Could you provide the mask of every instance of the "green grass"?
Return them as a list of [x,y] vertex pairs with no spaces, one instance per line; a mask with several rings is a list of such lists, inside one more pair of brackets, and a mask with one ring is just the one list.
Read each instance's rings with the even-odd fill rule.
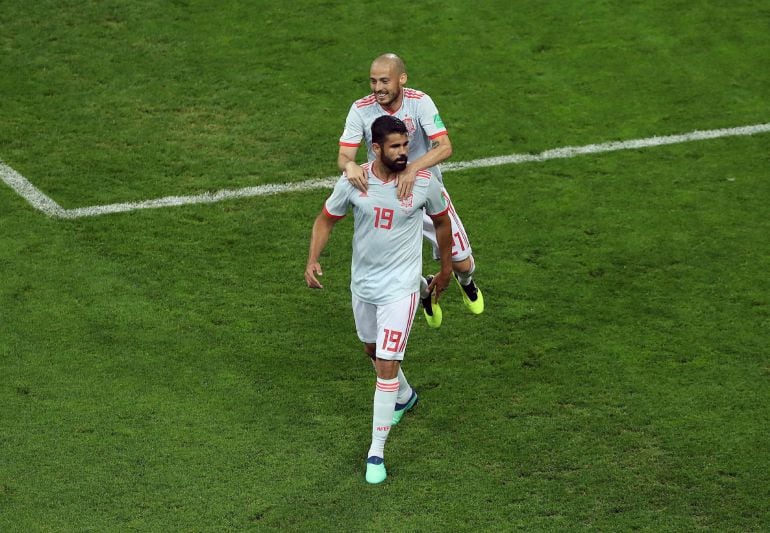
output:
[[[350,220],[338,225],[322,261],[326,291],[308,291],[302,279],[310,228],[327,192],[316,191],[71,220],[48,219],[2,184],[0,204],[0,531],[199,531],[244,530],[355,531],[694,531],[764,531],[770,527],[770,465],[768,384],[770,233],[769,134],[445,174],[447,184],[472,239],[488,310],[478,318],[467,315],[454,288],[444,299],[445,326],[434,332],[419,320],[412,333],[404,367],[422,401],[390,435],[387,454],[390,477],[383,486],[366,486],[362,465],[369,441],[373,376],[354,332],[349,302]],[[0,158],[67,208],[334,175],[338,136],[350,101],[365,94],[368,63],[381,51],[396,50],[408,61],[411,85],[432,94],[453,137],[454,161],[770,121],[769,12],[764,3],[542,2],[396,2],[387,6],[325,2],[144,2],[5,2],[0,18]]]

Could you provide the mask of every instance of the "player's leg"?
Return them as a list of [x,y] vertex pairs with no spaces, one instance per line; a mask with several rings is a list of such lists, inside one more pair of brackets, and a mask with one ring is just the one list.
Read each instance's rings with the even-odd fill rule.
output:
[[[371,359],[376,371],[377,321],[377,309],[374,305],[358,300],[353,294],[352,299],[353,312],[358,336],[364,345],[364,351]],[[379,482],[385,479],[386,475],[383,456],[370,456],[367,461],[366,478],[368,482]],[[373,427],[376,427],[377,411],[383,409],[378,404],[382,403],[379,392],[379,378],[378,378],[374,401]]]
[[[398,373],[399,387],[395,409],[391,425],[397,425],[400,421],[404,414],[415,406],[418,400],[418,395],[409,384],[402,367],[399,367]],[[422,278],[420,290],[421,300],[427,286],[427,281]],[[440,308],[438,308],[438,314],[434,313],[434,316],[437,316],[440,324],[441,315],[440,314]]]
[[[397,425],[405,412],[410,409],[416,404],[418,399],[416,391],[413,390],[406,377],[401,366],[399,366],[397,377],[399,385],[394,415],[392,425]],[[372,365],[376,374],[376,345],[373,343],[364,343],[364,351],[367,357],[371,359]]]
[[360,300],[354,295],[352,295],[352,307],[357,334],[364,346],[364,352],[371,360],[374,365],[376,351],[375,347],[377,338],[377,311],[376,306]]
[[384,449],[391,427],[400,387],[399,378],[400,369],[417,306],[418,294],[414,293],[409,296],[391,304],[377,306],[377,330],[375,366],[377,373],[377,378],[373,404],[372,440],[367,456],[367,481],[371,483],[381,483],[386,477],[384,462]]
[[484,310],[484,302],[483,295],[473,279],[473,274],[475,271],[475,260],[471,254],[467,258],[461,261],[453,262],[454,277],[462,291],[463,302],[468,310],[475,314],[481,314]]
[[419,398],[417,394],[407,381],[402,368],[399,368],[398,376],[399,384],[399,389],[391,426],[397,425],[407,411],[411,410],[417,403]]
[[[394,413],[391,426],[397,425],[405,413],[414,407],[418,401],[418,395],[411,387],[400,365],[397,376],[399,386]],[[372,360],[372,365],[376,373],[376,345],[373,343],[364,343],[364,352]]]
[[[476,284],[473,277],[476,268],[469,239],[461,219],[445,188],[443,188],[442,193],[446,199],[449,206],[448,214],[452,225],[452,262],[455,279],[462,290],[463,301],[466,307],[474,314],[481,314],[484,309],[484,302],[483,295]],[[439,251],[431,218],[424,213],[423,224],[423,236],[430,241],[433,249],[433,256],[434,260],[439,260]]]

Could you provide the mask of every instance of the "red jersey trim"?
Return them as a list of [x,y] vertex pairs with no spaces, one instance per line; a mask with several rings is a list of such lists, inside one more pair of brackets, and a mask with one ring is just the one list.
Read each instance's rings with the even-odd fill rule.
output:
[[339,220],[345,217],[347,215],[335,215],[331,213],[327,210],[326,205],[324,205],[322,210],[325,215],[329,218],[333,220]]
[[450,208],[449,204],[446,209],[443,211],[439,213],[435,214],[429,214],[429,217],[434,218],[447,214],[450,209]]
[[[359,99],[354,102],[355,107],[359,109],[365,107],[376,104],[377,102],[375,93],[372,93]],[[422,99],[426,94],[424,92],[409,88],[403,88],[402,92],[403,98],[416,99]],[[391,112],[384,108],[382,109],[390,114],[395,114],[398,110]]]
[[409,88],[404,88],[402,92],[406,98],[419,99],[423,98],[426,94],[424,92]]
[[418,171],[416,174],[416,178],[419,179],[431,179],[432,175],[430,171],[426,169],[425,169]]
[[354,105],[358,108],[365,107],[376,103],[376,98],[373,92],[372,94],[355,101]]
[[441,132],[439,132],[431,136],[429,136],[429,139],[432,140],[436,138],[440,137],[444,135],[448,135],[448,132],[445,130]]
[[352,143],[340,141],[339,144],[340,146],[351,147],[356,147],[356,148],[360,147],[360,142],[358,143]]

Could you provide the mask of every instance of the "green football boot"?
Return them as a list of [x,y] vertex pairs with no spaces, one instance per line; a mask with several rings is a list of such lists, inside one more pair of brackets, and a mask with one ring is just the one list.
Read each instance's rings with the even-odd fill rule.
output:
[[409,400],[406,404],[396,404],[396,409],[394,412],[391,424],[391,426],[397,425],[400,421],[405,413],[416,405],[418,401],[417,393],[413,390],[411,396]]
[[377,484],[382,482],[387,478],[387,474],[383,458],[375,456],[368,457],[366,468],[366,481],[371,484]]

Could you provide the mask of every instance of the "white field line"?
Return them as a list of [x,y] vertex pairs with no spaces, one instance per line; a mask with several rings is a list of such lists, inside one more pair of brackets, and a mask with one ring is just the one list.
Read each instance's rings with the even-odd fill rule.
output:
[[23,176],[0,160],[0,178],[35,208],[53,217],[63,217],[67,211],[33,185]]
[[[212,203],[230,199],[281,194],[294,191],[305,191],[322,188],[332,188],[338,176],[286,184],[274,184],[218,191],[186,196],[172,196],[151,200],[84,207],[71,209],[64,209],[34,186],[27,179],[0,160],[0,178],[34,207],[51,217],[70,219],[146,209],[205,203]],[[770,123],[739,127],[710,130],[698,130],[684,134],[652,137],[625,141],[614,141],[575,147],[570,146],[548,150],[537,154],[517,154],[442,164],[442,171],[452,171],[531,162],[540,162],[557,159],[622,150],[637,149],[726,137],[754,135],[760,133],[770,132]]]

